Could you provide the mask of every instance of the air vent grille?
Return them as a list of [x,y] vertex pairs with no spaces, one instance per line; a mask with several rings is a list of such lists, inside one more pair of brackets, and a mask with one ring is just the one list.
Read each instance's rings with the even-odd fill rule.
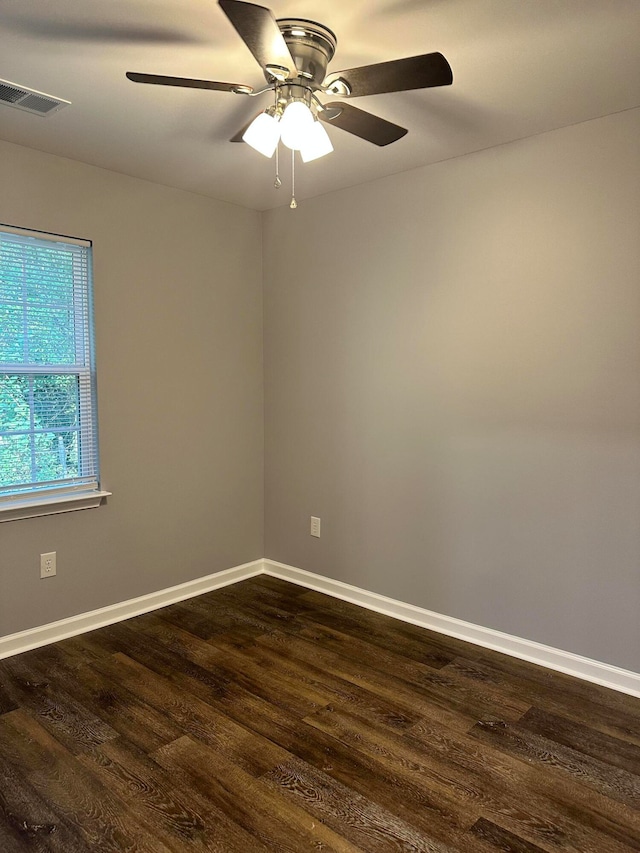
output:
[[70,104],[69,101],[24,87],[19,86],[8,81],[0,80],[0,105],[4,105],[18,108],[39,116],[48,116]]
[[0,101],[7,103],[12,104],[24,97],[27,93],[23,90],[18,89],[1,83],[0,88]]

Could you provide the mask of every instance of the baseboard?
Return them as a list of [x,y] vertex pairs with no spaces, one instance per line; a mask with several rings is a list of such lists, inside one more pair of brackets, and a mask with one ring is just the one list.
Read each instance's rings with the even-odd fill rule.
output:
[[6,636],[0,638],[0,659],[15,655],[26,651],[140,615],[219,588],[253,577],[263,572],[263,560],[255,561],[135,598]]
[[304,570],[267,559],[261,559],[162,590],[0,638],[0,659],[137,616],[264,573],[424,628],[484,647],[640,698],[640,674],[525,639],[480,626],[409,604]]
[[270,560],[266,559],[262,562],[266,574],[303,586],[415,625],[487,648],[625,693],[640,697],[640,674],[525,639],[480,626],[409,604],[332,579]]

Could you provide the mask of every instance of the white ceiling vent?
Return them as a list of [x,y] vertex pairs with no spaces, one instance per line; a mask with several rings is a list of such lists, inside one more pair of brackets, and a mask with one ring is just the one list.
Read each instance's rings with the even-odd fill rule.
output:
[[48,116],[70,104],[71,102],[0,79],[0,104],[17,108],[41,116]]

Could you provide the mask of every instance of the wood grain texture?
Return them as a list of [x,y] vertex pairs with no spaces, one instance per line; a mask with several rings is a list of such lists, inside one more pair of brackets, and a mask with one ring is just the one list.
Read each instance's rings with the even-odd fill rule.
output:
[[174,853],[208,851],[219,853],[383,853],[402,850],[440,853],[640,853],[640,700],[394,620],[265,575],[120,623],[0,662],[0,851]]

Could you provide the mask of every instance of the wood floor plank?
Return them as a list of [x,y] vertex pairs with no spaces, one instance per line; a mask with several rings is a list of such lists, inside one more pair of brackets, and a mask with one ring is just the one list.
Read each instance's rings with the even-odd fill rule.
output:
[[544,749],[538,757],[535,749],[530,749],[527,741],[510,732],[503,721],[486,721],[475,725],[469,734],[493,747],[517,758],[533,768],[527,782],[527,787],[534,792],[541,791],[568,814],[576,815],[584,826],[611,838],[632,850],[640,850],[640,811],[602,793],[588,776],[578,774],[556,762],[548,760]]
[[[450,770],[463,774],[462,778],[476,779],[489,796],[489,801],[481,809],[484,815],[511,830],[527,837],[544,847],[548,845],[555,850],[574,850],[580,853],[614,853],[627,848],[625,843],[621,844],[607,832],[618,820],[620,809],[613,803],[605,826],[592,819],[593,806],[597,805],[588,791],[577,792],[571,782],[564,780],[560,783],[549,776],[547,770],[494,748],[492,744],[480,741],[471,734],[461,735],[429,720],[424,720],[402,734],[404,740],[415,748],[417,740],[421,747],[415,751],[427,757],[440,758]],[[528,791],[525,800],[520,796],[523,790]]]
[[138,700],[132,692],[104,677],[87,663],[78,663],[78,658],[68,656],[64,643],[43,649],[49,680],[68,694],[73,693],[75,699],[94,716],[101,719],[116,733],[147,752],[154,750],[165,743],[171,742],[182,733],[165,714],[157,711],[147,704]]
[[[10,826],[9,821],[5,818],[0,824],[0,849],[6,853],[19,853],[26,848],[23,846],[30,841],[21,840],[20,835],[16,829],[15,833]],[[46,848],[42,845],[45,843],[39,840],[39,846],[32,845],[30,849],[44,851]],[[0,812],[4,817],[6,813]],[[0,802],[0,809],[3,807]]]
[[[560,826],[545,816],[548,806],[541,797],[529,798],[526,803],[519,800],[518,793],[526,782],[526,772],[521,772],[518,763],[490,756],[486,750],[473,749],[473,740],[469,745],[470,757],[460,761],[460,746],[449,739],[437,749],[428,744],[419,744],[405,734],[382,731],[354,714],[338,713],[330,709],[324,709],[306,720],[344,743],[378,761],[390,773],[411,785],[425,790],[438,803],[441,810],[458,816],[459,826],[472,827],[483,814],[507,824],[513,836],[537,842],[542,848],[552,844],[554,850],[574,850],[599,852],[620,850],[619,846],[601,837],[590,847],[585,836],[566,820]],[[452,760],[447,753],[458,745],[458,760]]]
[[[406,728],[416,722],[420,716],[409,703],[401,703],[395,696],[393,701],[386,700],[356,684],[338,677],[318,667],[314,667],[307,662],[301,663],[286,654],[286,647],[269,648],[256,641],[237,650],[225,635],[218,635],[207,641],[225,653],[236,652],[249,659],[266,671],[276,671],[291,684],[308,685],[310,689],[318,691],[318,702],[325,704],[334,703],[366,708],[370,714],[392,728]],[[471,718],[466,718],[466,730],[476,721]]]
[[250,773],[259,775],[279,761],[288,759],[289,754],[270,740],[257,737],[252,727],[253,719],[239,716],[240,722],[228,717],[224,712],[158,675],[125,655],[116,654],[111,661],[104,661],[93,666],[100,666],[102,673],[117,684],[126,686],[142,700],[159,712],[164,710],[181,732],[212,747]]
[[533,707],[520,719],[519,724],[531,732],[605,763],[610,764],[636,776],[640,776],[640,746],[603,733],[591,727],[559,715]]
[[17,853],[22,850],[37,851],[54,851],[54,853],[80,853],[85,850],[84,842],[60,817],[27,781],[21,772],[19,765],[7,760],[4,754],[0,754],[0,849],[5,853]]
[[480,838],[489,842],[492,848],[507,853],[545,853],[545,851],[540,847],[523,839],[516,835],[484,818],[480,818],[470,830]]
[[640,853],[640,700],[414,626],[275,578],[260,576],[160,610],[0,661],[0,853],[305,853],[381,853],[405,851],[440,853]]
[[300,600],[315,604],[317,609],[312,610],[310,618],[342,629],[340,625],[349,625],[349,633],[365,630],[364,638],[385,647],[393,647],[399,652],[404,646],[406,655],[411,657],[411,649],[415,650],[417,660],[421,660],[420,650],[431,649],[440,654],[447,669],[456,668],[461,659],[473,669],[477,665],[487,683],[494,681],[509,695],[513,695],[510,686],[535,705],[537,700],[555,702],[567,709],[578,710],[580,704],[596,717],[619,716],[621,730],[625,729],[625,720],[635,738],[640,737],[637,724],[637,698],[599,685],[595,684],[476,645],[387,617],[317,592],[313,591],[303,595]]
[[274,649],[285,648],[292,657],[325,670],[345,680],[350,681],[386,699],[411,702],[419,714],[424,708],[426,714],[433,705],[461,710],[479,718],[484,715],[499,714],[507,719],[518,719],[531,706],[526,702],[498,697],[494,691],[485,689],[454,675],[444,675],[437,669],[421,678],[419,688],[415,683],[410,685],[399,679],[362,666],[356,657],[336,653],[324,648],[322,644],[309,641],[301,637],[282,634],[259,637],[257,642]]
[[162,620],[144,616],[142,631],[170,649],[196,664],[207,667],[214,667],[219,671],[227,674],[233,673],[236,681],[251,690],[259,681],[263,689],[269,681],[280,697],[289,696],[289,706],[296,707],[303,716],[311,710],[326,704],[332,699],[332,692],[318,682],[313,683],[308,679],[293,679],[286,676],[280,668],[268,667],[255,661],[251,655],[224,642],[217,644],[217,635],[205,642],[181,629],[169,628]]
[[255,844],[253,838],[242,829],[230,815],[217,808],[215,803],[203,797],[191,786],[181,786],[179,780],[145,754],[125,744],[111,742],[80,756],[80,761],[95,772],[105,786],[127,800],[129,809],[139,820],[153,826],[155,835],[171,850],[176,852],[205,853],[210,850],[219,853],[243,853],[254,848],[261,853],[267,853],[267,849]]
[[[406,813],[421,830],[432,835],[439,832],[443,840],[455,834],[456,819],[449,813],[445,813],[429,794],[408,784],[401,784],[375,761],[364,755],[359,755],[350,747],[319,731],[312,732],[304,723],[281,708],[269,704],[250,694],[235,696],[232,702],[221,696],[210,699],[238,722],[252,728],[254,734],[267,741],[270,754],[276,747],[280,752],[279,764],[285,764],[295,756],[367,798],[375,805],[386,808],[400,818]],[[471,843],[464,846],[465,853],[476,853],[476,847]],[[118,655],[124,664],[127,658]],[[130,666],[140,666],[129,661]],[[261,757],[266,753],[262,748]],[[271,757],[271,767],[275,763]]]
[[91,774],[85,771],[80,763],[34,719],[19,709],[0,718],[0,755],[18,765],[30,783],[63,819],[66,825],[77,828],[85,843],[85,847],[117,853],[132,851],[136,853],[171,853],[149,828],[134,820],[124,801],[115,797]]
[[228,663],[223,653],[210,646],[208,648],[209,661],[206,666],[193,662],[190,658],[172,651],[169,647],[142,632],[138,632],[123,624],[107,628],[110,644],[114,644],[122,652],[151,669],[182,685],[188,691],[207,701],[225,697],[230,701],[236,696],[249,694],[302,717],[326,702],[319,702],[295,687],[247,662],[247,667],[240,666],[238,657],[234,664]]
[[[447,674],[436,674],[442,667],[435,667],[403,656],[395,650],[391,651],[347,633],[316,623],[307,615],[304,620],[308,627],[299,632],[300,638],[310,640],[325,649],[357,660],[362,667],[392,678],[401,680],[418,689],[444,683],[449,685]],[[509,716],[519,717],[527,704],[516,700],[515,709],[505,708],[503,692],[496,689],[483,687],[483,691],[495,704],[503,708]],[[475,721],[474,715],[460,713],[458,724],[467,730]],[[458,678],[458,683],[464,690],[465,684],[473,690],[473,684]]]
[[640,817],[640,777],[599,760],[534,733],[519,724],[492,721],[481,721],[472,729],[472,733],[482,732],[511,754],[546,765],[554,773],[566,774],[577,784],[585,784],[609,798],[637,810]]
[[18,703],[11,699],[7,690],[2,683],[2,674],[0,670],[0,715],[16,709],[19,707]]
[[69,694],[59,682],[53,682],[49,677],[45,667],[37,667],[33,661],[26,663],[25,655],[0,662],[0,671],[5,685],[13,699],[20,707],[28,709],[39,720],[40,724],[62,742],[73,752],[91,747],[117,737],[118,733]]
[[239,825],[268,850],[276,850],[282,853],[297,853],[302,849],[319,849],[327,853],[360,853],[357,848],[298,806],[284,801],[259,779],[248,774],[231,761],[222,757],[204,744],[184,737],[156,751],[153,757],[172,773],[177,773],[188,781],[189,786],[199,791],[222,810],[231,814]]
[[294,760],[284,765],[279,765],[264,776],[264,780],[295,801],[301,802],[305,808],[345,838],[369,853],[396,850],[410,850],[419,853],[450,853],[450,848],[431,839],[388,811],[322,772],[299,760]]
[[409,658],[436,668],[443,667],[466,650],[464,644],[451,646],[450,638],[442,638],[428,632],[418,633],[410,626],[388,617],[373,613],[344,601],[337,600],[316,592],[309,592],[302,596],[302,600],[314,606],[306,615],[315,622],[340,631],[345,631],[351,636],[359,638],[378,646],[384,650],[392,648],[398,653]]
[[[262,760],[272,767],[276,762],[285,763],[294,755],[300,757],[312,766],[324,771],[330,767],[331,775],[376,803],[385,802],[394,813],[401,814],[408,811],[425,831],[431,830],[435,822],[441,821],[440,832],[444,838],[452,834],[452,826],[423,791],[412,790],[406,784],[400,789],[380,775],[380,765],[364,757],[357,759],[352,749],[319,732],[313,734],[300,720],[281,708],[270,704],[248,693],[237,694],[231,699],[224,696],[208,696],[209,703],[190,696],[190,704],[197,704],[199,718],[191,724],[192,734],[204,740],[219,735],[221,725],[225,731],[220,747],[230,753],[235,761],[242,762],[247,739],[252,747],[245,766],[249,773]],[[121,654],[114,656],[119,666],[129,669],[141,689],[155,690],[160,679],[156,673],[150,673],[144,678],[144,667]],[[178,674],[179,687],[170,686],[182,702],[188,683]],[[225,712],[236,719],[236,731],[231,733],[235,743],[230,747],[227,741],[229,722]],[[243,726],[251,727],[251,732],[244,732],[245,742],[239,746],[238,732],[243,730]],[[208,716],[204,711],[211,702],[223,713],[221,717],[209,706]],[[206,724],[209,714],[216,722],[208,728]],[[112,676],[119,682],[123,677],[121,672]],[[261,738],[262,746],[258,747],[254,736]],[[159,694],[159,701],[165,702],[168,697]],[[475,847],[469,846],[464,849],[474,853]],[[175,715],[176,703],[169,705]],[[189,711],[183,707],[182,714],[189,716]],[[427,816],[427,825],[423,824],[423,815]],[[415,815],[419,807],[420,817]],[[259,756],[254,750],[259,748]]]
[[256,635],[267,634],[277,631],[285,631],[296,633],[303,626],[297,622],[297,618],[311,608],[297,597],[284,596],[271,590],[260,589],[258,597],[255,587],[249,587],[253,580],[217,591],[215,600],[199,602],[200,606],[207,606],[213,618],[210,628],[210,638],[228,632],[234,634],[238,630]]
[[507,697],[519,697],[531,704],[590,726],[604,733],[640,746],[640,729],[633,697],[610,690],[605,692],[612,694],[609,704],[603,696],[604,688],[586,683],[571,677],[503,656],[484,657],[479,651],[468,651],[466,657],[456,658],[444,670],[454,672],[478,683],[493,685]]
[[415,684],[420,684],[423,677],[427,679],[440,668],[440,660],[435,667],[401,655],[394,650],[384,649],[365,640],[316,622],[310,614],[304,620],[306,627],[300,631],[300,637],[321,645],[323,649],[327,649],[357,658],[364,666]]
[[200,638],[205,639],[240,625],[259,629],[261,633],[266,633],[289,623],[290,629],[295,630],[295,613],[300,610],[308,609],[306,605],[292,606],[291,599],[287,599],[274,593],[266,594],[262,591],[258,598],[248,587],[246,592],[237,591],[236,587],[244,587],[243,583],[215,591],[215,598],[203,596],[185,601],[162,610],[159,615],[176,626],[184,628]]

